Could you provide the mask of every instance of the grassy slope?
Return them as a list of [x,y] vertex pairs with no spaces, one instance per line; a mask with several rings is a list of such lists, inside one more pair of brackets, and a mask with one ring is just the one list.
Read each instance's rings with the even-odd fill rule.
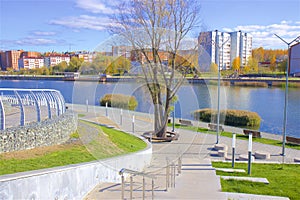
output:
[[81,122],[80,129],[80,134],[75,133],[71,135],[73,139],[80,138],[80,139],[91,132],[97,132],[96,137],[92,138],[92,140],[85,142],[78,140],[69,144],[57,145],[49,147],[41,147],[29,150],[7,153],[0,154],[0,175],[39,169],[66,165],[84,162],[111,157],[141,150],[146,147],[146,143],[140,139],[126,133],[112,129],[85,122]]
[[[295,164],[284,164],[286,165],[278,164],[264,164],[252,163],[251,177],[258,177],[267,178],[270,183],[268,184],[258,183],[254,183],[246,181],[226,180],[221,179],[222,191],[229,192],[248,193],[253,194],[257,194],[277,196],[285,196],[291,199],[299,199],[300,189],[300,166]],[[237,176],[249,176],[247,173],[247,164],[243,163],[236,163],[235,168],[241,169],[245,169],[246,173],[233,173],[217,172],[217,175],[223,175],[228,176],[232,175]],[[214,162],[212,166],[219,168],[231,168],[231,163]]]

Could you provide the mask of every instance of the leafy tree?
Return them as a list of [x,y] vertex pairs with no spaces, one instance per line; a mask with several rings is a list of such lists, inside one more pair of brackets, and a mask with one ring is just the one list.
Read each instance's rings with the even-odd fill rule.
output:
[[286,70],[287,60],[284,60],[284,61],[278,64],[278,69],[281,73],[282,72],[286,73]]
[[250,68],[249,65],[246,65],[243,69],[244,73],[246,73],[246,74],[250,72]]
[[239,71],[240,69],[241,62],[240,57],[236,57],[233,61],[232,65],[232,69],[235,71]]
[[273,71],[274,72],[276,68],[276,57],[277,56],[273,55],[270,61],[270,67],[271,71]]
[[[119,9],[113,20],[117,26],[111,27],[112,32],[123,38],[123,42],[132,47],[135,52],[142,56],[137,56],[137,60],[140,64],[144,76],[143,79],[151,97],[154,108],[154,128],[153,137],[166,138],[166,129],[167,121],[171,108],[170,104],[176,93],[182,84],[190,68],[183,65],[179,65],[176,59],[182,46],[184,46],[186,36],[195,28],[199,26],[199,0],[160,0],[158,3],[157,0],[128,0],[119,5]],[[168,59],[172,62],[165,62],[164,56],[161,52],[168,52]],[[192,49],[198,45],[193,46],[189,48]]]
[[68,69],[68,65],[66,61],[62,61],[62,62],[52,67],[52,71],[55,73],[56,72],[63,72],[67,70]]
[[251,71],[257,73],[258,71],[258,61],[253,57],[251,56],[248,58],[247,65]]
[[108,74],[114,74],[118,73],[120,74],[126,72],[124,71],[129,71],[131,64],[131,62],[129,60],[122,56],[120,56],[108,65],[105,71]]
[[70,61],[67,69],[65,70],[68,71],[73,72],[77,72],[80,67],[82,64],[84,60],[83,58],[79,58],[75,56],[73,57],[72,57]]
[[218,71],[218,65],[215,63],[211,63],[210,67],[210,71],[214,73],[217,73]]

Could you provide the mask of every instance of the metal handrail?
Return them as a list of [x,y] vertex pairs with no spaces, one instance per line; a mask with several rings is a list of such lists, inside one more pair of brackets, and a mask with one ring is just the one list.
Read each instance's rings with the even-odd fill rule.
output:
[[142,185],[143,183],[142,189],[143,187],[143,200],[145,199],[145,177],[149,178],[153,181],[151,181],[152,189],[152,200],[154,197],[154,179],[156,179],[156,176],[152,175],[148,173],[145,173],[132,170],[123,168],[119,171],[119,175],[121,175],[122,187],[121,199],[124,200],[125,182],[124,174],[127,173],[131,175],[130,178],[130,199],[133,199],[133,175],[136,176],[142,176],[143,178]]
[[[143,183],[142,189],[143,187],[143,199],[145,199],[145,177],[152,179],[152,199],[154,199],[154,179],[156,179],[156,176],[152,174],[132,170],[124,168],[123,168],[119,171],[119,175],[121,175],[122,186],[122,190],[121,199],[123,200],[124,198],[125,192],[125,181],[124,174],[130,174],[130,199],[133,199],[133,176],[142,176],[143,178],[142,185]],[[166,172],[166,191],[168,191],[168,188],[175,188],[176,166],[177,167],[177,174],[181,174],[182,163],[182,159],[180,156],[177,160],[178,164],[176,165],[175,162],[169,163],[168,159],[167,161]]]
[[121,176],[126,173],[133,175],[143,176],[149,178],[156,179],[156,176],[152,175],[152,174],[140,172],[124,168],[123,168],[119,171],[119,175],[121,175]]

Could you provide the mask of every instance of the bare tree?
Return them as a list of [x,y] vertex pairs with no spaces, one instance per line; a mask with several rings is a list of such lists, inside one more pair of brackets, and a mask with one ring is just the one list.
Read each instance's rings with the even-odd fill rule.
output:
[[141,66],[143,72],[145,83],[149,91],[154,107],[154,118],[155,120],[153,137],[165,138],[167,121],[170,111],[172,100],[185,79],[187,74],[194,70],[197,64],[197,40],[187,39],[189,33],[195,28],[199,26],[200,20],[199,16],[200,6],[198,0],[130,0],[119,5],[117,14],[113,18],[114,25],[111,29],[114,34],[119,34],[133,49],[132,54],[134,58]]

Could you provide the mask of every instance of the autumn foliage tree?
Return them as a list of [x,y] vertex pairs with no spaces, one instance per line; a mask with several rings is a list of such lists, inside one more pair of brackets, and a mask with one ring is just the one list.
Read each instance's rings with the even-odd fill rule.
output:
[[236,57],[233,61],[232,65],[232,69],[235,71],[239,71],[240,70],[241,62],[240,57]]

